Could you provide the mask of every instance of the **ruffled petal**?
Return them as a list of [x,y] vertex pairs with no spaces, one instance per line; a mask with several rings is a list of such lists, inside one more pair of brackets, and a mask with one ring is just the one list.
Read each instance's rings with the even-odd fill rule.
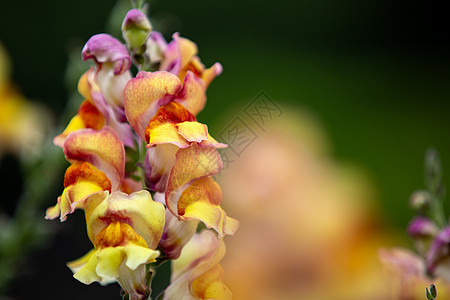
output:
[[225,212],[220,206],[222,199],[222,193],[219,185],[210,177],[202,177],[194,181],[193,181],[191,185],[184,190],[178,201],[178,215],[184,220],[188,220],[195,219],[200,220],[209,228],[213,228],[218,232],[220,237],[234,234],[239,225],[238,221],[227,216]]
[[108,63],[113,63],[114,67],[114,74],[120,74],[126,71],[130,68],[131,64],[131,59],[128,52],[126,47],[118,40],[111,36],[107,34],[98,34],[91,37],[83,48],[82,53],[83,60],[93,59],[99,64]]
[[[173,39],[167,46],[166,50],[164,54],[164,60],[160,67],[160,70],[168,71],[174,74],[178,75],[182,69],[198,52],[197,45],[188,39],[182,38],[179,35],[179,33],[174,33],[172,37]],[[185,73],[182,78],[180,76],[181,81],[184,77]]]
[[99,282],[103,279],[96,273],[97,261],[97,251],[94,249],[89,252],[81,258],[72,262],[68,263],[68,267],[71,268],[74,273],[74,278],[85,284],[90,284],[95,281]]
[[210,86],[209,85],[215,77],[219,76],[223,72],[223,68],[221,64],[219,63],[215,63],[214,65],[204,71],[201,77],[203,80],[206,87]]
[[67,137],[64,146],[64,153],[66,157],[70,162],[81,161],[85,161],[90,163],[107,175],[111,182],[113,191],[118,189],[124,177],[125,153],[123,145],[113,130],[107,126],[98,131],[91,129],[83,129],[70,133]]
[[208,134],[208,127],[204,124],[197,122],[195,116],[180,104],[176,102],[171,102],[161,107],[160,107],[155,115],[148,123],[148,125],[145,130],[145,139],[148,143],[147,148],[160,144],[170,143],[182,148],[188,147],[193,143],[197,143],[204,147],[209,146],[220,148],[226,147],[226,145],[219,143]]
[[152,73],[148,72],[140,72],[135,78],[130,80],[125,87],[124,91],[125,105],[125,114],[130,124],[143,141],[145,138],[145,129],[147,126],[149,121],[155,114],[159,107],[173,100],[180,90],[181,88],[181,81],[174,75],[167,72],[156,72]]
[[125,264],[129,269],[134,270],[143,264],[153,263],[159,255],[159,251],[157,251],[131,243],[124,247],[124,252],[126,255],[127,259]]
[[83,207],[85,200],[90,196],[101,191],[111,191],[111,183],[105,174],[87,162],[74,162],[66,171],[64,179],[64,186],[65,188],[62,194],[58,199],[57,206],[47,209],[46,219],[53,219],[60,216],[61,221],[65,221],[67,214],[72,213],[76,208]]

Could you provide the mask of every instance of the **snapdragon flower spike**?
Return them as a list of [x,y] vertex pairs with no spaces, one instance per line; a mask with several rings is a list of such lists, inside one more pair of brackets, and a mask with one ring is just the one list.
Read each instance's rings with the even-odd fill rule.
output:
[[118,138],[113,130],[107,126],[97,131],[92,129],[81,129],[73,132],[68,135],[65,141],[63,150],[66,158],[72,164],[66,172],[64,184],[65,188],[62,195],[58,199],[58,203],[53,207],[47,210],[46,219],[53,219],[60,215],[61,222],[66,219],[67,214],[71,213],[77,208],[83,207],[85,199],[95,193],[102,191],[117,191],[120,187],[124,179],[125,155],[123,144]]
[[209,228],[215,229],[221,237],[225,235],[232,235],[237,229],[239,225],[238,221],[228,216],[220,206],[222,199],[222,193],[219,185],[213,180],[211,176],[218,173],[222,167],[222,161],[218,152],[214,147],[203,147],[194,142],[190,147],[180,149],[176,154],[176,158],[168,179],[165,197],[167,207],[173,215],[178,217],[179,220],[200,220]]
[[93,195],[86,200],[85,211],[88,235],[95,248],[81,258],[68,264],[74,273],[74,277],[85,284],[89,284],[95,281],[106,283],[118,281],[127,293],[130,299],[147,299],[149,292],[149,288],[146,284],[146,274],[145,265],[154,262],[159,255],[159,251],[155,250],[161,237],[164,226],[164,206],[160,203],[153,201],[149,192],[144,190],[128,195],[118,191],[111,194],[107,192],[99,193]]
[[449,258],[450,254],[450,227],[446,227],[441,230],[434,240],[427,254],[426,260],[427,270],[429,274],[433,274],[441,261],[447,258]]
[[223,240],[218,240],[216,236],[211,231],[205,230],[200,233],[195,235],[183,249],[180,257],[172,262],[172,268],[171,283],[164,293],[164,299],[176,300],[201,299],[218,299],[223,300],[228,299],[232,299],[231,291],[227,288],[223,282],[223,270],[219,263],[225,254],[225,246]]
[[197,45],[193,42],[185,38],[180,37],[178,32],[172,36],[173,40],[166,46],[164,53],[164,58],[160,66],[160,70],[164,71],[168,71],[178,76],[182,81],[190,70],[197,77],[201,78],[205,84],[205,88],[208,87],[212,80],[217,76],[221,74],[223,69],[221,63],[216,63],[207,70],[197,55],[198,51]]

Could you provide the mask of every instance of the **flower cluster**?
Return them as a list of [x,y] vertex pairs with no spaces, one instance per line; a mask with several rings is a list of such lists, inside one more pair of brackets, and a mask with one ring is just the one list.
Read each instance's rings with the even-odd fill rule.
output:
[[442,170],[440,160],[436,151],[432,149],[427,152],[425,163],[425,177],[426,189],[414,192],[411,198],[411,206],[416,210],[418,215],[411,221],[408,227],[408,234],[414,241],[417,254],[404,249],[382,250],[379,258],[387,270],[393,276],[395,284],[392,293],[394,299],[423,299],[423,290],[433,281],[439,289],[440,297],[447,298],[450,294],[450,227],[443,208],[444,190],[442,179]]
[[[127,13],[121,28],[127,46],[108,34],[98,34],[89,39],[82,51],[83,60],[93,60],[95,64],[79,80],[78,90],[85,99],[64,131],[53,140],[55,144],[63,149],[65,157],[70,163],[64,177],[64,189],[55,206],[48,208],[46,215],[47,220],[59,217],[62,222],[77,209],[84,209],[89,237],[95,248],[81,258],[69,264],[75,278],[87,285],[95,281],[103,283],[118,281],[131,300],[147,298],[150,292],[148,278],[156,264],[166,260],[174,260],[171,284],[164,294],[166,299],[180,298],[229,299],[231,294],[222,281],[223,273],[219,263],[225,252],[222,236],[234,234],[238,226],[238,221],[227,216],[221,207],[222,191],[212,176],[222,169],[222,160],[216,148],[227,147],[209,135],[207,126],[197,121],[196,115],[203,109],[206,101],[206,90],[211,81],[223,70],[218,62],[207,70],[201,62],[194,43],[174,33],[172,42],[167,43],[159,32],[153,32],[149,21],[143,12],[134,8]],[[208,229],[196,234],[199,221],[218,234]],[[133,62],[139,71],[135,77],[130,70]]]

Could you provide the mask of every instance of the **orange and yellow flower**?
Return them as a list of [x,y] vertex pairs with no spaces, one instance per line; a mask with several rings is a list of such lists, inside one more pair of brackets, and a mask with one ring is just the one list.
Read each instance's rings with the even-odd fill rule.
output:
[[65,188],[56,205],[47,210],[46,219],[53,219],[60,216],[61,221],[65,221],[67,214],[71,213],[77,208],[83,207],[85,199],[95,193],[103,191],[117,191],[121,186],[124,177],[125,155],[123,144],[112,129],[107,126],[98,131],[91,129],[81,129],[73,132],[68,135],[65,141],[63,150],[67,160],[73,164],[67,170],[65,175],[64,184]]
[[160,255],[156,248],[163,232],[165,215],[163,205],[152,200],[150,193],[144,190],[128,195],[118,191],[113,193],[105,192],[95,194],[88,198],[85,205],[86,220],[88,235],[95,248],[81,258],[68,264],[74,273],[74,277],[85,284],[89,284],[95,281],[106,283],[114,281],[118,281],[127,292],[131,299],[141,299],[148,294],[149,288],[146,283],[145,265],[154,261]]

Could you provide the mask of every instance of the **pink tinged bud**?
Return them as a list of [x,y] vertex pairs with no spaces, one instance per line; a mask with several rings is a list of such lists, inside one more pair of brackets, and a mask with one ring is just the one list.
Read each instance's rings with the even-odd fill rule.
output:
[[100,66],[105,63],[112,63],[114,70],[114,74],[117,75],[123,73],[129,69],[131,65],[131,59],[128,52],[126,47],[118,40],[111,36],[107,34],[98,34],[91,37],[88,41],[84,47],[82,51],[82,56],[83,60],[94,59],[96,63]]
[[450,243],[450,227],[447,227],[442,230],[434,240],[429,250],[426,258],[427,270],[430,274],[433,274],[439,262],[449,257],[450,253],[449,245]]
[[123,36],[130,48],[134,50],[142,47],[146,42],[151,32],[152,27],[148,19],[144,13],[137,9],[131,9],[127,14],[123,22],[122,26],[122,30]]
[[413,237],[429,237],[434,236],[438,234],[438,229],[436,225],[430,220],[426,218],[422,217],[418,217],[414,219],[413,219],[411,223],[409,225],[407,230],[409,235]]
[[141,29],[144,29],[150,31],[152,27],[151,26],[149,21],[145,14],[141,11],[137,9],[131,9],[127,14],[123,22],[122,26],[122,30],[126,30],[130,29],[134,27]]

